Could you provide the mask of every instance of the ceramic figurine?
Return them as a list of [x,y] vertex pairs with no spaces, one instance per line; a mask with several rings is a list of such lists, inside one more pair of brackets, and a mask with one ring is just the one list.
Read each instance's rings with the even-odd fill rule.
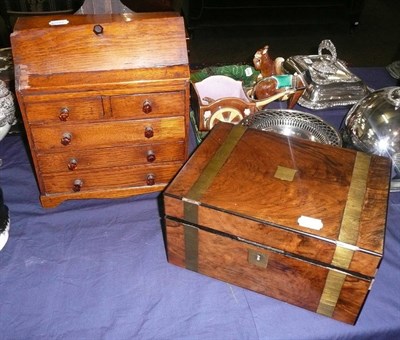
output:
[[7,87],[5,82],[2,80],[0,80],[0,142],[4,138],[10,129],[12,125],[16,124],[15,109],[14,98],[12,94]]
[[278,75],[283,73],[282,70],[282,63],[284,62],[284,58],[280,57],[273,59],[269,54],[269,45],[267,45],[262,48],[256,51],[253,58],[253,62],[255,69],[261,73],[258,77],[260,79],[274,75]]
[[263,100],[269,98],[278,94],[282,93],[282,96],[280,96],[279,100],[288,100],[288,108],[291,109],[295,106],[298,100],[304,91],[305,87],[301,77],[295,75],[285,74],[283,75],[275,75],[268,77],[263,78],[254,85],[251,97],[256,100]]
[[[6,136],[12,125],[16,123],[14,99],[12,93],[8,89],[5,82],[2,80],[0,80],[0,141]],[[2,250],[8,240],[9,235],[8,233],[10,225],[9,208],[4,204],[3,195],[0,187],[0,250]]]
[[291,109],[293,108],[304,91],[305,86],[301,78],[295,75],[284,74],[282,66],[284,58],[280,57],[273,59],[269,54],[269,46],[267,45],[255,52],[253,60],[255,69],[259,71],[260,73],[251,93],[251,98],[255,100],[262,100],[281,94],[279,100],[288,100],[288,108]]
[[0,189],[0,250],[2,250],[6,243],[7,243],[9,235],[8,233],[10,225],[10,220],[8,207],[4,204],[3,196],[1,188]]
[[259,71],[260,71],[260,78],[268,77],[274,74],[275,74],[274,66],[274,62],[272,58],[270,57],[269,52],[269,46],[267,45],[262,48],[256,51],[254,55],[253,61],[255,69]]

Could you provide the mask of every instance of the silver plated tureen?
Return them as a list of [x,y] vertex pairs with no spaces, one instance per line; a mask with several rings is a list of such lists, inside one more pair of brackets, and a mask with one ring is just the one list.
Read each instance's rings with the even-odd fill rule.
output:
[[391,191],[400,191],[400,87],[387,87],[375,91],[366,96],[357,103],[350,109],[345,118],[342,130],[343,140],[346,146],[352,147],[364,152],[371,153],[391,158],[393,166]]
[[300,55],[289,57],[283,64],[283,68],[287,73],[296,74],[302,78],[302,81],[306,86],[305,90],[298,102],[301,106],[311,109],[318,110],[338,106],[345,106],[354,104],[370,92],[365,83],[358,77],[351,72],[343,61],[337,58],[337,53],[334,44],[329,40],[323,40],[320,44],[318,50],[318,55]]

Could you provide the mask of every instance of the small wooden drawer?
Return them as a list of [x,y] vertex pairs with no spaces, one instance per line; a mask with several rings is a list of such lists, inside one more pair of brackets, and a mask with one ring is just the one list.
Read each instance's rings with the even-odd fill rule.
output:
[[97,97],[59,100],[59,101],[44,102],[26,103],[26,114],[29,121],[31,123],[46,121],[58,121],[63,122],[85,120],[96,120],[103,117],[103,109],[102,100],[100,96]]
[[168,141],[182,141],[185,137],[185,118],[182,116],[178,117],[171,117],[160,119],[149,119],[125,121],[109,121],[84,124],[71,124],[39,125],[32,125],[31,128],[35,149],[43,151],[48,150],[62,150],[83,148],[110,147],[129,145],[133,143],[148,143]]
[[129,95],[114,96],[110,97],[112,112],[113,117],[118,118],[147,118],[176,115],[183,115],[185,111],[185,96],[183,91],[181,92],[151,93],[147,94]]
[[158,164],[164,162],[184,161],[185,157],[185,146],[183,142],[176,143],[161,143],[141,145],[132,145],[119,148],[105,148],[81,151],[82,150],[68,150],[60,152],[50,153],[39,153],[37,156],[38,163],[41,173],[68,172],[72,172],[79,173],[83,170],[94,169],[108,169],[112,167],[130,166],[136,164]]
[[42,177],[46,194],[68,193],[90,191],[102,189],[103,190],[118,188],[125,188],[150,186],[162,184],[166,185],[174,175],[178,171],[182,164],[181,162],[176,162],[159,165],[147,165],[141,166],[119,167],[111,168],[107,170],[102,169],[98,170],[86,170],[78,173],[72,172],[45,174]]

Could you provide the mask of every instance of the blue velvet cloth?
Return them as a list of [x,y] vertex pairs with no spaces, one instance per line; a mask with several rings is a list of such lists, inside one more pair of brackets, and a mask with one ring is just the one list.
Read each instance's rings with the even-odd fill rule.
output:
[[[373,287],[355,326],[348,325],[259,294],[172,265],[167,262],[161,223],[159,193],[123,199],[67,201],[55,208],[43,209],[39,202],[39,193],[26,148],[21,135],[6,137],[0,144],[0,185],[11,214],[10,239],[0,254],[0,339],[214,339],[400,339],[400,193],[390,193],[384,257]],[[394,85],[394,81],[383,68],[353,69],[372,88]],[[349,108],[337,108],[331,110],[313,111],[337,127]]]

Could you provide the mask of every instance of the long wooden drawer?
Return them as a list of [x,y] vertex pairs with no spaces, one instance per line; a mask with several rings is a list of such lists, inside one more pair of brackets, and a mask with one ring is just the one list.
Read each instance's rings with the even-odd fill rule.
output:
[[[149,186],[161,184],[167,184],[170,180],[178,171],[182,164],[181,162],[175,162],[158,165],[149,165],[111,168],[107,170],[103,169],[95,170],[88,170],[77,172],[70,172],[47,174],[42,175],[45,191],[47,194],[63,193],[68,193],[110,189],[115,188],[123,188]],[[77,190],[77,185],[80,188]]]
[[92,120],[96,120],[103,117],[103,106],[101,96],[85,98],[66,99],[54,101],[44,102],[26,103],[25,106],[26,114],[30,123],[45,121],[69,121]]
[[135,164],[158,164],[164,162],[184,161],[185,157],[185,146],[183,141],[176,143],[161,143],[125,146],[118,148],[104,148],[84,151],[67,149],[65,151],[49,153],[39,153],[37,156],[38,165],[41,173],[49,173],[69,171],[73,171],[78,172],[82,170],[127,166]]
[[[293,254],[284,252],[255,243],[233,238],[231,235],[217,234],[193,226],[166,219],[166,233],[168,253],[168,261],[173,264],[224,281],[321,314],[320,306],[323,302],[323,292],[330,275],[331,269],[318,263],[309,262],[306,258],[297,258]],[[368,294],[371,283],[371,278],[343,272],[343,282],[339,285],[338,302],[334,307],[335,311],[334,318],[338,320],[353,324]],[[184,237],[190,234],[190,238]]]
[[178,92],[154,93],[145,94],[127,95],[118,95],[110,97],[113,118],[147,118],[177,115],[183,115],[185,112],[185,100],[184,91]]
[[168,141],[181,141],[186,137],[185,118],[182,116],[179,117],[171,117],[160,119],[149,119],[126,121],[106,121],[87,124],[74,124],[32,125],[31,130],[34,146],[36,150],[57,150],[71,148],[84,148],[107,147],[130,145],[133,143],[148,143]]

